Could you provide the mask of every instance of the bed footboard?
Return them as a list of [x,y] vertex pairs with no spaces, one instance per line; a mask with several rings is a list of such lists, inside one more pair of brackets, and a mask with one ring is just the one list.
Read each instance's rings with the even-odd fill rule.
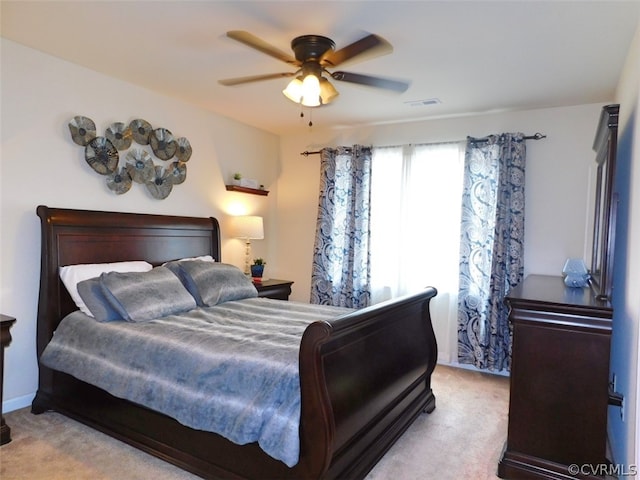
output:
[[431,390],[430,379],[437,361],[437,346],[429,312],[429,301],[438,293],[431,287],[419,293],[366,308],[332,321],[314,323],[306,331],[302,341],[300,356],[302,397],[301,456],[311,477],[336,478],[363,478],[421,412],[435,409],[435,398]]

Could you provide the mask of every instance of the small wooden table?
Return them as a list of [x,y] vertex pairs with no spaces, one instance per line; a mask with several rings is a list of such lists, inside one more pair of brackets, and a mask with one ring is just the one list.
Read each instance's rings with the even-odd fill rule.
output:
[[[4,348],[9,345],[12,339],[9,331],[12,325],[15,323],[16,319],[6,315],[0,314],[0,408],[1,410],[3,395],[4,361]],[[5,422],[4,417],[0,415],[1,419],[0,426],[0,446],[11,441],[10,430],[9,426]]]
[[258,293],[258,297],[264,297],[283,300],[288,300],[291,293],[291,285],[295,282],[291,281],[274,279],[267,279],[260,282],[253,281]]

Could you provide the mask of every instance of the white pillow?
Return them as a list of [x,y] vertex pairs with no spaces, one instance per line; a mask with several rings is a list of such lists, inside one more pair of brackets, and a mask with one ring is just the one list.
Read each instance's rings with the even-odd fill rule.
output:
[[[202,261],[215,262],[216,260],[210,255],[206,255],[202,256],[192,257],[179,259],[174,261],[178,262],[185,261],[198,260]],[[166,265],[171,262],[166,262],[162,264],[162,266],[166,266]]]
[[90,311],[78,293],[77,284],[82,281],[90,279],[95,277],[99,277],[102,273],[115,272],[125,273],[130,272],[145,272],[149,271],[154,267],[146,261],[129,261],[123,262],[96,264],[82,264],[63,266],[59,268],[59,275],[61,279],[78,308],[84,313],[93,317]]

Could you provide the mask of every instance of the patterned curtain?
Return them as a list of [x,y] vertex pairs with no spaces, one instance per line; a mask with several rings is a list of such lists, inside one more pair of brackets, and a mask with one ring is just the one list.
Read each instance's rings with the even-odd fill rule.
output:
[[371,148],[357,145],[351,148],[342,146],[336,149],[323,149],[321,153],[321,174],[318,213],[311,282],[311,303],[358,308],[370,305],[371,296],[370,277],[370,214]]
[[465,167],[462,206],[460,270],[458,309],[458,358],[460,363],[472,364],[481,369],[498,370],[510,370],[511,341],[512,337],[504,299],[509,290],[521,281],[523,276],[524,214],[525,160],[526,153],[524,135],[507,133],[480,139],[468,138],[465,156]]

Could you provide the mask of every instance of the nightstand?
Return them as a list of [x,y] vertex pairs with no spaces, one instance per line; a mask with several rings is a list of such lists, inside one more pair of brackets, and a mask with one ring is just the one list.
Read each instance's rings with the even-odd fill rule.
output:
[[[9,345],[11,341],[10,328],[16,322],[15,318],[0,314],[0,410],[1,410],[3,395],[2,389],[4,366],[4,348]],[[1,420],[0,425],[0,446],[11,441],[10,430],[9,426],[6,425],[4,417],[0,415]]]
[[291,281],[274,279],[268,279],[261,282],[253,282],[258,292],[258,296],[282,300],[288,300],[291,293],[291,285],[295,282]]

